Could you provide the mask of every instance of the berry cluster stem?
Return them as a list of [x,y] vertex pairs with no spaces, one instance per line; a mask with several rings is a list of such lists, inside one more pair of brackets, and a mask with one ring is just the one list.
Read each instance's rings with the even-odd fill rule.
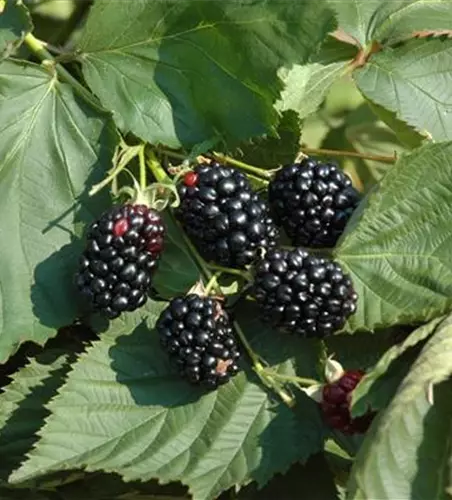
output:
[[[273,172],[248,164],[236,159],[218,152],[213,152],[212,155],[214,159],[220,162],[234,166],[254,176],[267,181],[271,180],[273,176]],[[155,151],[170,157],[183,161],[187,159],[187,155],[175,152],[174,151],[159,147]]]
[[324,156],[349,157],[353,157],[375,161],[390,164],[396,163],[397,159],[395,155],[391,156],[375,155],[368,154],[351,151],[335,150],[329,149],[320,149],[316,148],[302,147],[301,152],[307,155],[320,156]]
[[211,263],[206,264],[210,270],[215,271],[219,271],[220,273],[227,274],[239,277],[246,280],[246,281],[251,282],[252,280],[252,276],[250,272],[231,268],[228,268]]

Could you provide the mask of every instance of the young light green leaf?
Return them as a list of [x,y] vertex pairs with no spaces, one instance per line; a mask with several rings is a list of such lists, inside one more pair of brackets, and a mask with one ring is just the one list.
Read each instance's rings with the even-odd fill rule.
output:
[[[365,414],[370,405],[375,410],[377,405],[374,404],[374,399],[379,398],[378,393],[375,397],[373,393],[381,380],[387,373],[390,369],[394,361],[412,347],[425,340],[434,333],[444,318],[440,317],[417,329],[408,336],[404,342],[393,346],[385,352],[376,365],[370,370],[365,375],[353,392],[352,397],[352,415],[357,416]],[[396,383],[400,382],[400,378],[397,382]]]
[[0,0],[0,61],[12,55],[21,44],[26,34],[32,30],[32,24],[28,9],[18,0]]
[[81,242],[73,241],[82,226],[107,205],[107,194],[102,194],[90,199],[86,193],[90,186],[101,178],[109,167],[116,140],[116,134],[109,118],[92,110],[75,96],[68,85],[59,83],[55,77],[42,68],[33,64],[4,61],[0,66],[0,113],[2,117],[0,151],[0,232],[7,241],[3,246],[0,270],[0,362],[4,361],[23,342],[27,340],[43,343],[60,327],[72,323],[77,312],[73,286],[73,276],[81,249]]
[[375,498],[387,498],[446,499],[447,471],[450,448],[450,423],[452,419],[452,400],[450,396],[452,381],[443,382],[452,374],[452,359],[450,352],[452,345],[452,321],[450,316],[438,329],[429,340],[398,389],[396,394],[390,404],[373,424],[356,459],[349,484],[348,499]]
[[450,251],[452,236],[452,227],[450,223],[450,187],[452,183],[452,142],[440,144],[428,144],[404,156],[390,169],[376,189],[367,196],[350,221],[334,253],[346,271],[350,274],[359,297],[357,312],[350,318],[348,328],[352,331],[427,321],[446,312],[452,306],[452,255]]
[[326,65],[316,63],[305,65],[295,65],[290,69],[283,68],[280,72],[280,76],[283,81],[285,86],[280,99],[276,104],[276,108],[281,111],[294,110],[298,115],[300,120],[315,112],[324,99],[332,84],[342,76],[345,72],[348,64],[340,61]]
[[436,141],[452,139],[452,40],[416,40],[394,49],[388,49],[373,55],[363,68],[356,70],[353,75],[360,90],[367,98],[395,113],[397,118],[407,123],[424,135],[428,135]]
[[[239,486],[255,480],[264,485],[276,472],[285,472],[294,461],[303,460],[322,448],[323,427],[316,405],[304,396],[296,412],[279,402],[259,386],[247,369],[218,390],[208,393],[192,387],[173,370],[159,344],[158,334],[150,328],[165,305],[152,302],[148,307],[147,318],[131,329],[125,324],[123,330],[111,331],[80,357],[59,393],[47,407],[52,413],[40,433],[41,439],[24,464],[11,477],[15,483],[53,471],[80,468],[118,473],[127,481],[157,478],[162,482],[179,481],[189,486],[195,500],[217,498],[220,492],[235,485]],[[306,341],[299,357],[295,357],[294,339],[282,344],[266,327],[256,328],[256,315],[249,312],[250,319],[243,326],[246,331],[256,335],[255,348],[270,361],[279,360],[278,370],[284,373],[293,373],[295,363],[309,373],[315,368],[318,344]]]
[[282,87],[277,72],[281,66],[305,62],[317,49],[328,31],[333,28],[332,12],[326,8],[322,0],[298,2],[278,2],[270,3],[265,1],[209,2],[194,0],[187,2],[174,2],[170,0],[139,0],[132,2],[112,2],[108,0],[98,0],[93,6],[79,46],[84,74],[88,83],[107,109],[111,109],[119,127],[153,143],[161,143],[171,147],[191,146],[217,138],[230,145],[236,145],[239,141],[266,133],[273,133],[278,121],[278,115],[273,105]]

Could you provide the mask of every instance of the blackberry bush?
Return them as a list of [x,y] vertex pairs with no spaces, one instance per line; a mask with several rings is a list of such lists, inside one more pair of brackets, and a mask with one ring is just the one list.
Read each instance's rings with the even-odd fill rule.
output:
[[269,184],[268,192],[270,205],[274,213],[276,221],[281,224],[294,245],[313,247],[333,247],[346,226],[347,222],[360,200],[360,194],[353,188],[350,178],[335,165],[331,163],[321,163],[311,159],[306,159],[301,162],[283,167]]
[[321,409],[326,422],[331,428],[336,429],[346,434],[353,434],[366,432],[374,417],[373,412],[360,417],[352,418],[350,412],[350,405],[352,392],[366,372],[359,370],[351,370],[345,372],[337,381],[324,385],[322,391]]
[[282,330],[308,337],[323,337],[333,333],[343,327],[347,318],[356,310],[357,295],[354,290],[351,280],[342,270],[338,264],[325,258],[316,257],[311,255],[303,249],[298,248],[293,250],[277,249],[269,251],[263,260],[256,266],[254,285],[254,295],[262,311],[264,319]]
[[108,210],[96,221],[89,228],[86,248],[81,257],[76,278],[76,284],[81,294],[93,310],[98,310],[111,319],[118,317],[122,311],[132,311],[142,306],[146,301],[152,275],[156,268],[163,248],[165,230],[161,217],[157,212],[144,205],[123,205]]
[[269,249],[275,246],[278,232],[269,213],[268,205],[253,191],[249,182],[244,174],[234,169],[217,163],[197,165],[192,172],[187,173],[179,187],[181,203],[177,213],[183,227],[200,253],[205,259],[223,266],[242,268],[251,263],[259,256],[262,249]]
[[238,371],[237,361],[240,356],[239,349],[234,336],[231,322],[219,301],[212,298],[202,297],[196,294],[190,294],[186,296],[174,298],[160,316],[157,322],[157,330],[160,336],[161,343],[177,366],[181,375],[193,384],[202,384],[212,389],[229,381]]

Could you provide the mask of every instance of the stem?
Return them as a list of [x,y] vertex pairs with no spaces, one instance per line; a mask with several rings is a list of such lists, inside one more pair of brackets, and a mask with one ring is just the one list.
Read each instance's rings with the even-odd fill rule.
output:
[[147,173],[145,155],[145,147],[143,146],[139,151],[138,156],[139,160],[140,174],[139,180],[140,188],[143,190],[145,190],[147,186]]
[[74,91],[83,99],[94,108],[103,113],[107,111],[101,107],[100,102],[65,69],[61,64],[57,64],[51,53],[45,48],[45,44],[29,33],[25,36],[24,41],[30,51],[44,63],[50,64],[55,68],[56,72],[63,82],[70,84]]
[[99,183],[92,187],[90,191],[89,192],[89,196],[92,196],[96,194],[100,191],[111,182],[112,182],[116,179],[120,172],[126,168],[127,164],[128,163],[123,163],[125,164],[119,164],[117,168],[116,168],[105,178]]
[[232,165],[242,170],[246,171],[259,177],[267,180],[271,180],[273,176],[273,173],[251,165],[245,163],[239,160],[234,159],[221,153],[213,152],[213,155],[216,160]]
[[354,157],[391,164],[395,163],[397,159],[395,155],[393,156],[385,156],[364,154],[359,152],[336,150],[312,148],[304,147],[300,150],[304,153],[312,155],[326,155],[342,157]]
[[218,288],[218,279],[221,275],[222,274],[221,272],[217,272],[211,277],[205,288],[205,293],[207,297],[215,286],[216,287]]
[[240,277],[250,282],[254,280],[253,279],[252,274],[247,271],[241,271],[236,269],[223,267],[212,263],[207,264],[210,269],[214,271],[218,271],[225,274],[228,274]]
[[[271,180],[273,176],[273,172],[269,171],[253,166],[232,158],[221,153],[213,152],[212,155],[216,160],[236,167],[247,172],[256,176],[260,179]],[[170,157],[181,160],[186,160],[188,156],[163,148],[158,147],[157,151]]]
[[292,382],[298,384],[302,386],[307,386],[318,385],[321,383],[314,379],[295,376],[287,375],[280,374],[274,371],[269,369],[265,369],[265,372],[273,378],[283,381]]
[[165,171],[156,157],[154,151],[150,151],[148,155],[148,159],[147,163],[149,167],[157,182],[163,183],[167,183],[172,184],[172,180]]

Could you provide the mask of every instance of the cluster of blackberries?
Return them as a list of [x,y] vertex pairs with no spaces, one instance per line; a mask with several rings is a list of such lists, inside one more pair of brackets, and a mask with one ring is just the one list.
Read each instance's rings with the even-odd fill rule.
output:
[[86,247],[81,257],[75,283],[93,310],[98,310],[111,319],[118,317],[122,311],[132,311],[142,306],[146,302],[152,274],[155,269],[163,248],[164,228],[160,215],[156,212],[143,205],[122,205],[109,210],[89,227]]
[[324,385],[322,391],[322,398],[320,405],[326,422],[331,428],[339,430],[345,434],[353,434],[366,432],[372,421],[375,415],[372,411],[360,417],[352,418],[350,411],[350,404],[353,391],[365,373],[360,370],[351,370],[345,372],[340,379],[332,383]]
[[225,383],[239,371],[236,362],[240,355],[233,333],[232,323],[219,301],[212,298],[202,297],[196,294],[190,294],[184,297],[178,297],[172,300],[169,305],[162,313],[157,322],[157,329],[159,333],[162,346],[166,349],[178,368],[181,375],[194,384],[202,383],[209,388],[213,389]]
[[[207,260],[226,267],[241,268],[255,264],[253,293],[262,310],[264,319],[280,329],[307,337],[324,337],[343,327],[347,317],[355,311],[357,298],[350,279],[335,262],[312,256],[302,249],[288,250],[276,249],[278,230],[270,214],[270,207],[252,188],[246,176],[232,168],[213,162],[200,164],[184,176],[178,187],[181,202],[176,214],[184,229],[201,255]],[[99,310],[109,318],[116,318],[122,311],[134,311],[146,302],[152,276],[163,248],[164,226],[158,213],[143,205],[124,205],[109,210],[89,228],[86,248],[81,258],[75,283],[93,310]],[[359,200],[358,194],[351,185],[351,181],[333,165],[304,160],[300,163],[284,167],[270,184],[268,194],[271,208],[276,218],[296,245],[319,246],[333,246]],[[176,362],[182,375],[195,384],[203,382],[212,389],[224,383],[238,371],[237,362],[239,355],[230,320],[218,300],[191,294],[173,299],[160,317],[157,324],[162,344]]]
[[287,234],[292,239],[292,244],[310,247],[333,247],[342,233],[350,217],[360,200],[359,193],[353,188],[350,178],[340,170],[336,165],[328,163],[319,163],[312,159],[306,159],[299,163],[289,165],[281,169],[269,185],[269,201],[277,222],[282,225]]
[[324,337],[343,327],[347,317],[355,311],[356,307],[357,295],[354,291],[350,278],[344,274],[339,264],[326,259],[310,255],[303,249],[297,248],[291,251],[283,249],[271,250],[256,268],[254,279],[254,295],[262,310],[264,320],[285,331],[298,334],[305,337]]
[[260,250],[266,250],[275,247],[278,231],[270,215],[267,203],[254,192],[246,176],[237,170],[214,162],[210,164],[200,164],[191,172],[187,173],[179,187],[181,202],[177,215],[184,229],[201,255],[208,261],[213,261],[222,266],[242,268],[250,264],[260,256]]

